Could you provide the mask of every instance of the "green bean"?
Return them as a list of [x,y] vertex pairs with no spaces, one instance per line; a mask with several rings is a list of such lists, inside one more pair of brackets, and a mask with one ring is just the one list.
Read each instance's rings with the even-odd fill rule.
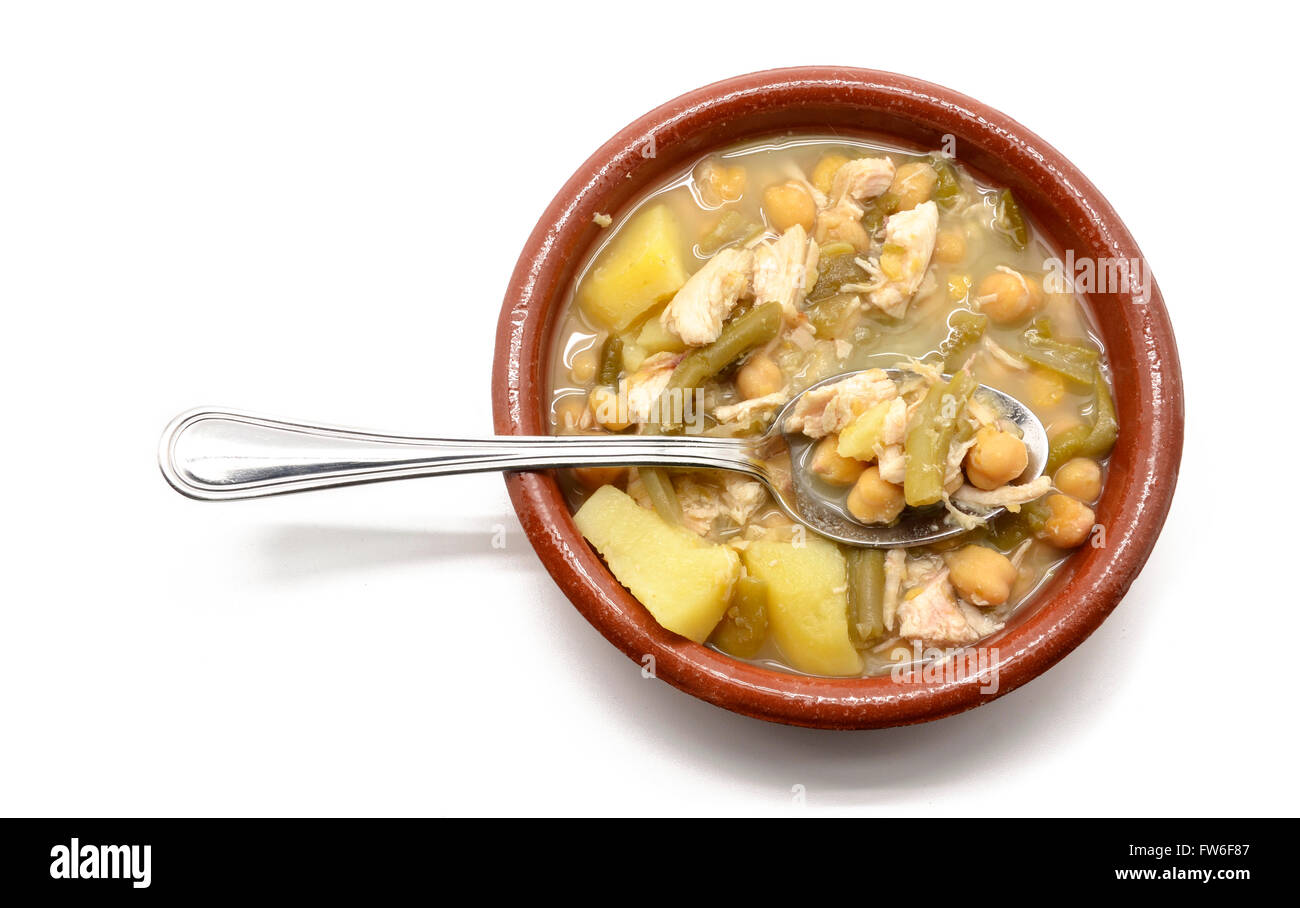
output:
[[1005,552],[1011,551],[1025,540],[1036,536],[1050,516],[1050,511],[1041,499],[1022,505],[1018,513],[1006,512],[993,519],[985,531],[989,542],[995,547]]
[[849,604],[848,617],[850,636],[856,646],[862,646],[883,632],[883,602],[885,578],[885,554],[883,550],[856,548],[848,553]]
[[617,387],[623,364],[623,340],[621,336],[612,333],[604,342],[601,352],[598,371],[598,380],[601,385],[612,387]]
[[739,579],[736,583],[729,608],[709,638],[710,642],[727,654],[740,658],[752,658],[758,654],[766,638],[768,626],[767,610],[768,590],[766,581],[747,576]]
[[[782,312],[780,303],[772,302],[753,307],[734,317],[724,325],[718,339],[708,346],[696,348],[682,358],[672,373],[656,407],[660,422],[656,424],[647,424],[644,431],[651,435],[679,431],[681,425],[672,406],[672,393],[682,393],[699,387],[752,349],[774,339],[782,326]],[[683,399],[681,410],[684,416],[686,403]]]
[[994,228],[1006,238],[1016,250],[1022,251],[1027,247],[1029,237],[1027,224],[1011,190],[1004,188],[996,195]]
[[723,247],[738,240],[747,239],[761,230],[761,225],[747,219],[737,211],[729,210],[719,221],[700,241],[699,248],[704,255],[712,255]]
[[670,478],[664,469],[653,467],[642,467],[638,469],[638,474],[655,509],[661,518],[672,524],[679,525],[682,518],[680,504]]
[[838,294],[818,301],[809,307],[808,316],[819,338],[841,336],[854,327],[853,318],[859,311],[860,299],[854,294]]
[[782,314],[780,303],[772,302],[757,306],[731,319],[723,328],[717,340],[707,346],[695,349],[684,357],[674,370],[667,385],[668,389],[691,389],[700,387],[704,382],[720,373],[728,366],[750,350],[775,338],[781,326]]
[[1094,368],[1093,386],[1096,397],[1096,408],[1092,425],[1075,427],[1062,433],[1050,443],[1046,470],[1050,476],[1063,464],[1076,457],[1105,458],[1113,447],[1118,435],[1118,424],[1111,393],[1099,368]]
[[987,315],[966,309],[955,309],[948,318],[949,333],[937,350],[943,358],[945,371],[952,371],[956,364],[956,360],[973,344],[980,340],[987,328],[989,319]]
[[960,200],[962,196],[961,184],[955,167],[947,158],[940,155],[933,155],[930,162],[938,174],[938,180],[933,196],[939,207],[948,210],[952,209]]
[[950,382],[936,382],[924,398],[906,435],[904,445],[906,468],[904,485],[905,499],[908,506],[918,507],[936,504],[942,497],[948,451],[957,423],[957,419],[977,384],[968,372],[962,371],[955,374]]
[[897,195],[888,191],[865,204],[865,211],[861,222],[868,234],[874,235],[882,228],[888,216],[897,212],[901,202]]
[[816,303],[840,294],[842,285],[846,283],[861,283],[867,279],[867,273],[854,261],[856,253],[852,252],[838,255],[829,255],[820,259],[818,265],[818,278],[807,297],[809,303]]
[[1081,384],[1091,384],[1101,356],[1097,350],[1079,345],[1054,340],[1036,327],[1026,330],[1022,336],[1025,348],[1023,352],[1024,357],[1034,363],[1064,376]]

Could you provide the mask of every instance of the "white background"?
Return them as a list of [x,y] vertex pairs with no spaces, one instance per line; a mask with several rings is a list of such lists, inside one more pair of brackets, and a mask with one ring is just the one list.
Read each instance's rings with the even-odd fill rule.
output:
[[[1281,4],[1165,16],[1133,3],[1008,8],[758,4],[534,5],[230,3],[6,4],[0,18],[0,303],[3,307],[3,563],[0,644],[0,811],[6,814],[844,813],[874,815],[1294,813],[1294,521],[1282,517],[1296,486],[1294,390],[1297,149],[1293,23]],[[860,65],[908,73],[966,92],[1017,118],[1065,153],[1103,190],[1140,241],[1168,301],[1186,370],[1187,442],[1177,500],[1154,556],[1117,612],[1068,659],[1029,686],[978,710],[917,728],[836,734],[774,726],[726,713],[640,676],[558,593],[519,530],[498,475],[401,483],[226,505],[186,501],[166,487],[154,464],[158,432],[177,411],[205,403],[425,435],[490,433],[489,369],[497,312],[515,258],[545,204],[589,153],[634,117],[691,88],[741,72],[804,63]],[[496,525],[507,530],[505,551],[490,547]],[[792,804],[792,785],[806,786],[807,806]]]

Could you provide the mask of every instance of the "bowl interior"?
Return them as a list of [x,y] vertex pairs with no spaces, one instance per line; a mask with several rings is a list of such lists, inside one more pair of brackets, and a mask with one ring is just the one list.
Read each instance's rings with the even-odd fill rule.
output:
[[[1107,348],[1121,430],[1097,513],[1105,545],[1080,549],[996,635],[984,641],[999,675],[998,691],[982,694],[980,679],[829,679],[794,675],[742,663],[664,631],[610,574],[575,529],[556,481],[550,474],[512,474],[507,481],[520,519],[548,569],[575,605],[611,641],[675,686],[735,711],[790,723],[829,727],[867,727],[921,721],[961,711],[1016,687],[1047,668],[1085,638],[1118,602],[1154,543],[1172,495],[1182,437],[1181,383],[1173,337],[1158,289],[1145,270],[1144,287],[1085,293]],[[499,332],[493,393],[498,433],[545,434],[551,337],[575,272],[603,234],[592,218],[597,213],[617,214],[652,185],[710,151],[772,133],[829,132],[927,149],[952,148],[959,162],[991,182],[1009,187],[1057,251],[1071,251],[1076,260],[1142,262],[1137,246],[1103,197],[1058,152],[1009,118],[953,92],[898,76],[867,71],[808,69],[754,74],[684,95],[631,124],[583,165],[543,215],[510,283]]]

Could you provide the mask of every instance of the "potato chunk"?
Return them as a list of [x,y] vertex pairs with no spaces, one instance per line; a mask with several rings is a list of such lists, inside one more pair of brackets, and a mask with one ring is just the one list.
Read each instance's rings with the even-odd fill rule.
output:
[[688,278],[683,258],[684,241],[677,219],[665,205],[657,204],[637,214],[621,228],[584,278],[577,295],[579,304],[588,316],[600,325],[616,331],[624,331],[651,308],[673,296]]
[[750,543],[742,555],[749,575],[766,582],[768,590],[767,609],[770,635],[790,665],[801,671],[822,675],[839,676],[858,675],[862,669],[861,659],[850,638],[847,614],[848,579],[846,561],[838,547],[823,539],[810,536],[801,544],[762,540]]
[[611,485],[596,489],[574,516],[574,523],[605,560],[614,576],[643,604],[663,627],[697,642],[704,642],[726,612],[740,569],[739,557],[728,547],[709,544],[685,528],[664,522],[655,512],[638,506],[630,496]]

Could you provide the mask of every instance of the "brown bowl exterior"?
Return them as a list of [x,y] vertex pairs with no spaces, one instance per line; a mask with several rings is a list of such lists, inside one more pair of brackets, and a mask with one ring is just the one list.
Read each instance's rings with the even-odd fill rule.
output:
[[[506,484],[524,530],[558,586],[605,637],[640,664],[653,656],[657,677],[688,693],[733,711],[772,721],[821,728],[872,728],[915,723],[952,715],[1014,690],[1055,664],[1088,636],[1117,605],[1150,554],[1170,507],[1180,462],[1183,434],[1182,378],[1173,334],[1160,291],[1148,277],[1145,303],[1134,293],[1088,294],[1109,353],[1121,430],[1096,515],[1106,532],[1104,547],[1079,549],[1031,605],[1014,616],[1005,629],[982,644],[997,649],[997,693],[982,693],[979,678],[895,681],[890,678],[832,679],[796,675],[745,664],[664,630],[616,580],[578,533],[553,474],[507,473]],[[498,326],[493,379],[494,428],[498,434],[546,434],[547,378],[552,332],[573,274],[601,233],[592,216],[618,212],[654,182],[710,150],[758,135],[789,131],[835,131],[850,135],[882,135],[923,148],[940,148],[944,135],[955,138],[958,161],[1012,190],[1060,250],[1073,250],[1076,258],[1140,260],[1141,252],[1116,213],[1093,185],[1062,155],[1019,123],[969,97],[905,76],[861,69],[813,67],[767,71],[733,78],[680,96],[635,121],[592,155],[557,194],[529,238],[509,284]]]

